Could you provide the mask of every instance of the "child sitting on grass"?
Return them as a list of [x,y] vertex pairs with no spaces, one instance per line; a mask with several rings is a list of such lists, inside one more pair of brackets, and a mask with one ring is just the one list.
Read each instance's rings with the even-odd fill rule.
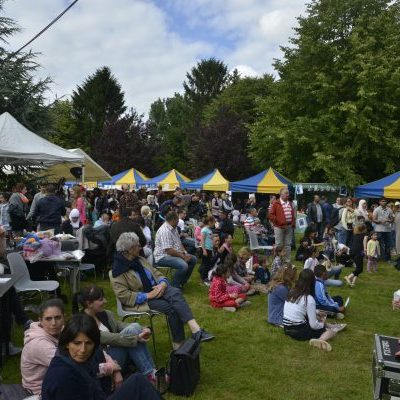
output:
[[316,278],[315,285],[315,297],[316,305],[317,309],[329,312],[335,314],[336,318],[343,319],[345,310],[343,299],[341,296],[337,296],[331,297],[328,293],[324,282],[328,279],[328,273],[325,266],[319,263],[314,269],[314,273]]
[[304,269],[309,269],[312,271],[314,271],[314,269],[318,264],[319,263],[317,257],[319,253],[319,252],[316,247],[312,246],[313,247],[308,248],[305,253],[305,258]]
[[283,321],[283,313],[285,300],[289,291],[293,286],[297,277],[296,268],[289,263],[284,263],[282,267],[277,271],[267,287],[268,295],[268,322],[279,327],[283,327],[282,323]]
[[268,260],[266,256],[258,256],[258,263],[253,263],[252,267],[254,274],[254,282],[251,286],[258,292],[265,294],[267,293],[267,285],[271,278],[271,275],[268,266]]
[[317,313],[315,299],[315,277],[313,271],[309,269],[303,269],[295,286],[289,293],[284,304],[284,311],[283,322],[285,334],[297,340],[309,340],[310,345],[326,351],[331,351],[333,347],[327,342],[332,338],[340,331],[346,327],[346,324],[325,324],[326,316],[321,316],[317,317]]
[[238,307],[242,307],[250,304],[250,302],[246,300],[246,294],[242,293],[236,293],[234,292],[228,293],[227,288],[227,284],[226,280],[230,277],[229,267],[229,263],[232,263],[232,259],[227,258],[226,262],[217,266],[216,270],[214,271],[212,280],[209,292],[209,298],[212,306],[216,308],[221,308],[227,311],[231,312],[235,312]]
[[225,263],[228,267],[230,275],[227,279],[227,289],[228,293],[245,293],[248,295],[254,294],[256,292],[250,288],[250,283],[245,280],[240,276],[236,272],[235,266],[237,262],[237,258],[235,254],[229,254],[225,259]]
[[274,275],[283,264],[283,262],[285,255],[285,251],[283,247],[284,246],[277,246],[275,247],[274,252],[274,258],[271,267],[271,275],[274,276]]
[[378,239],[378,234],[375,232],[371,232],[370,239],[367,243],[367,259],[368,257],[367,266],[367,271],[370,272],[377,272],[378,263],[378,259],[380,256],[380,245]]

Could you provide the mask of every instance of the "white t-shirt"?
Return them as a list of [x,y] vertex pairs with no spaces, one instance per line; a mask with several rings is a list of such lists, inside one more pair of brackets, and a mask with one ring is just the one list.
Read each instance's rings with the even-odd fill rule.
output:
[[313,272],[315,267],[319,263],[317,258],[312,259],[311,257],[307,259],[304,264],[304,269],[311,269]]
[[301,297],[297,303],[293,303],[285,300],[283,315],[283,325],[287,326],[291,326],[300,325],[307,322],[306,316],[308,318],[308,322],[311,328],[316,330],[324,328],[324,323],[317,320],[316,313],[316,304],[314,298],[309,294],[306,299],[305,295]]
[[185,225],[184,220],[180,219],[179,218],[178,225],[179,229],[180,227],[181,233],[185,231]]

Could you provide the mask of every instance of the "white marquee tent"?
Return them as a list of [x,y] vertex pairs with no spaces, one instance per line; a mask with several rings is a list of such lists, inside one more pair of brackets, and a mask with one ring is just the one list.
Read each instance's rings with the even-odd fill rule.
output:
[[9,165],[44,166],[45,167],[61,163],[72,163],[78,166],[84,164],[84,157],[82,154],[68,151],[48,141],[27,129],[21,124],[9,113],[7,112],[0,115],[0,164]]

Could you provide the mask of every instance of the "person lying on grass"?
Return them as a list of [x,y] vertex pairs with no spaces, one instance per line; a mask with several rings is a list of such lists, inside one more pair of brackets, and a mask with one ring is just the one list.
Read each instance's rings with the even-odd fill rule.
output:
[[214,271],[209,292],[209,298],[212,306],[216,308],[222,308],[226,311],[235,312],[238,307],[242,307],[250,304],[250,302],[246,300],[246,294],[238,292],[232,292],[228,293],[227,288],[227,284],[226,279],[230,277],[229,267],[228,263],[232,263],[232,257],[227,257],[224,264],[218,265]]
[[317,315],[315,299],[315,277],[313,271],[309,269],[305,269],[300,272],[299,278],[293,289],[289,292],[284,305],[284,309],[283,322],[285,334],[297,340],[309,340],[310,345],[326,351],[331,351],[333,347],[327,342],[334,337],[337,333],[345,328],[347,324],[330,324],[326,323],[326,315],[323,314]]
[[268,322],[273,325],[283,328],[283,313],[285,301],[290,289],[294,286],[297,277],[296,268],[289,263],[284,263],[282,267],[277,271],[270,282],[267,286],[268,294]]
[[331,297],[328,292],[326,288],[325,282],[328,278],[328,273],[324,265],[320,264],[315,267],[314,272],[316,278],[315,285],[315,298],[317,309],[335,314],[336,318],[340,319],[344,318],[345,307],[342,305],[344,304],[342,296],[337,296]]

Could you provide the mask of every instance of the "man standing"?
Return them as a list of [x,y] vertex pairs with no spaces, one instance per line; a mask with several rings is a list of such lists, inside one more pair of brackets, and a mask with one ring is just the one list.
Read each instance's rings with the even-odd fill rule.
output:
[[30,209],[29,214],[28,212],[27,218],[28,220],[32,218],[35,212],[36,207],[40,199],[44,198],[46,195],[46,183],[45,185],[44,183],[40,185],[40,191],[34,195]]
[[324,213],[322,207],[320,203],[320,197],[317,195],[314,196],[314,201],[308,205],[307,211],[306,213],[309,219],[310,223],[314,224],[315,227],[318,233],[318,236],[321,241],[323,236],[323,231],[325,218]]
[[390,261],[391,243],[391,225],[394,220],[394,216],[393,212],[387,205],[387,200],[383,198],[379,201],[380,206],[375,209],[373,213],[373,221],[376,225],[375,226],[375,231],[377,232],[381,250],[382,259],[386,261]]
[[46,196],[40,199],[37,204],[32,217],[36,217],[39,224],[39,229],[42,230],[54,229],[54,233],[57,234],[61,232],[61,219],[66,213],[64,201],[60,197],[56,195],[56,188],[54,184],[49,184],[46,188]]
[[169,211],[165,217],[165,221],[156,233],[154,254],[155,262],[160,266],[176,269],[173,279],[172,285],[179,288],[183,288],[184,284],[189,280],[197,260],[196,258],[187,252],[182,244],[177,228],[179,220],[178,214],[174,211]]
[[121,212],[126,208],[130,209],[134,209],[138,207],[139,205],[139,201],[138,197],[135,192],[130,192],[129,189],[129,185],[123,183],[122,187],[123,195],[120,197],[119,202],[119,207]]
[[322,203],[322,207],[324,216],[324,228],[328,225],[330,225],[330,221],[333,207],[332,206],[327,200],[326,196],[322,196],[321,199]]
[[286,261],[290,262],[291,252],[291,242],[293,233],[295,226],[295,211],[293,205],[289,200],[289,190],[283,187],[280,191],[280,198],[273,202],[269,215],[269,219],[274,228],[275,242],[276,246],[282,246],[285,250],[285,255]]

